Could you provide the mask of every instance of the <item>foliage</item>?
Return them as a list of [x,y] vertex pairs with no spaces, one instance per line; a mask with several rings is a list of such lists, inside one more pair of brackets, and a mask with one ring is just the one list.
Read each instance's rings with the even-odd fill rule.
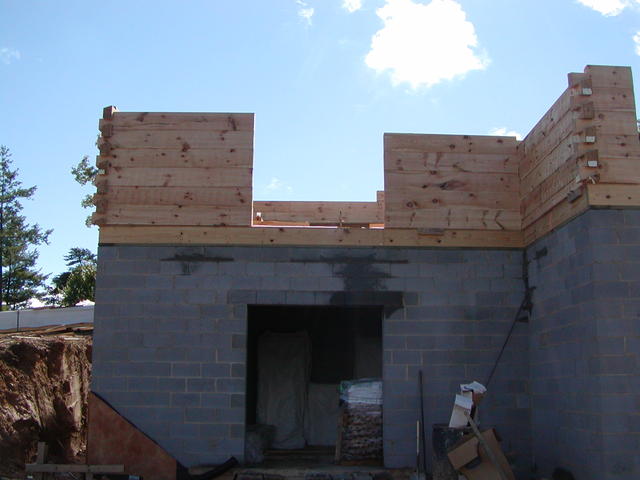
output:
[[[99,171],[97,168],[89,164],[88,156],[85,155],[77,165],[70,170],[74,178],[80,185],[84,186],[88,184],[92,184],[96,177]],[[82,199],[81,204],[83,208],[89,208],[93,207],[93,196],[89,194]],[[84,223],[88,226],[91,226],[91,218],[89,215]]]
[[64,306],[73,306],[84,300],[89,300],[94,301],[95,295],[96,263],[96,255],[88,249],[75,247],[70,249],[68,254],[64,256],[68,270],[56,276],[52,280],[53,285],[46,300],[49,304]]
[[21,199],[31,199],[35,193],[37,187],[23,188],[18,178],[18,169],[12,169],[11,153],[6,146],[0,146],[0,298],[0,305],[13,309],[21,308],[31,298],[40,296],[40,288],[44,286],[47,275],[43,275],[36,268],[38,253],[36,249],[32,247],[48,242],[48,237],[53,230],[42,230],[37,224],[31,225],[27,223],[25,217],[20,214],[22,208]]

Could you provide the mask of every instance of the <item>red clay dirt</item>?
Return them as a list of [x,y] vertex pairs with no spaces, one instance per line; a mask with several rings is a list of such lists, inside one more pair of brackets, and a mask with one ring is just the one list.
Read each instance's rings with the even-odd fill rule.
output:
[[32,332],[10,334],[0,333],[0,476],[21,477],[24,473],[24,464],[34,461],[38,440],[48,443],[50,460],[57,463],[83,463],[86,448],[87,404],[90,380],[92,339],[90,335],[76,335],[67,332],[50,335],[43,335]]

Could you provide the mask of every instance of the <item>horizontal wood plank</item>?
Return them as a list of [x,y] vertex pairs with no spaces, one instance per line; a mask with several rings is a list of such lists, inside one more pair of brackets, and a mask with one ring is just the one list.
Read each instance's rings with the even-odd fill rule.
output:
[[474,247],[497,248],[519,248],[523,246],[521,232],[499,231],[448,230],[442,235],[419,235],[416,229],[386,229],[294,227],[207,227],[106,226],[101,228],[99,242],[103,244],[175,244],[208,245],[259,245],[268,246],[283,245],[368,246],[413,247]]
[[417,208],[428,208],[432,209],[462,207],[470,207],[515,210],[519,209],[520,199],[518,192],[465,191],[446,190],[436,187],[423,188],[406,188],[401,190],[387,201],[386,207],[392,211],[410,211]]
[[124,472],[124,465],[97,465],[75,464],[25,464],[25,472],[38,473],[92,473],[115,474]]
[[430,228],[488,230],[520,230],[521,224],[520,210],[514,210],[471,208],[457,207],[459,208],[448,208],[434,209],[418,208],[411,211],[386,211],[385,226],[389,228]]
[[499,136],[459,135],[408,134],[392,133],[384,133],[384,150],[415,150],[423,152],[469,153],[492,154],[515,154],[518,142],[515,137]]
[[600,66],[590,65],[585,67],[584,72],[591,81],[594,88],[603,86],[606,87],[633,88],[633,83],[631,69],[630,67],[618,66]]
[[247,187],[141,187],[114,187],[108,188],[108,194],[98,195],[98,200],[106,201],[110,204],[155,205],[175,205],[230,206],[251,205],[252,188]]
[[526,246],[557,228],[576,216],[588,209],[588,204],[587,195],[583,194],[576,201],[572,202],[565,200],[561,202],[545,214],[530,225],[524,228],[523,233],[523,241]]
[[515,192],[519,191],[519,176],[511,174],[502,174],[466,172],[440,172],[436,171],[423,173],[411,172],[398,172],[386,170],[385,175],[385,190],[387,194],[387,201],[391,200],[392,195],[399,189],[412,188],[420,189],[437,188],[444,190],[468,191]]
[[260,211],[263,220],[272,221],[305,221],[311,223],[375,223],[383,221],[380,208],[377,202],[344,202],[280,201],[254,201],[253,208],[254,216]]
[[443,172],[510,173],[514,174],[518,172],[519,157],[514,154],[472,154],[440,152],[427,152],[386,150],[385,155],[385,170],[394,170],[400,172],[420,172],[436,170]]
[[104,214],[95,213],[91,218],[94,223],[100,225],[161,225],[204,226],[251,225],[251,208],[249,204],[243,207],[184,206],[154,205],[109,205]]
[[231,167],[217,168],[213,167],[201,168],[197,167],[189,168],[123,168],[109,169],[106,175],[99,175],[97,181],[107,180],[109,186],[170,187],[251,187],[252,183],[252,169],[243,167]]
[[100,120],[100,127],[109,123],[113,125],[116,132],[124,130],[159,131],[173,130],[196,131],[202,130],[225,131],[252,131],[254,127],[254,114],[250,113],[189,113],[167,112],[118,112],[113,113],[112,120]]
[[626,185],[604,184],[598,184],[594,185],[587,185],[589,205],[602,207],[605,206],[621,206],[625,207],[640,206],[640,185]]
[[118,148],[135,149],[178,149],[186,152],[193,148],[220,148],[251,147],[253,143],[253,131],[230,131],[226,132],[196,131],[187,131],[178,129],[171,131],[135,131],[129,130],[116,133],[107,140],[112,149]]
[[231,148],[224,148],[190,149],[186,152],[179,149],[113,149],[108,156],[97,157],[96,165],[104,165],[108,168],[121,167],[136,167],[140,168],[147,167],[159,168],[170,167],[215,167],[238,166],[251,167],[253,163],[253,147]]

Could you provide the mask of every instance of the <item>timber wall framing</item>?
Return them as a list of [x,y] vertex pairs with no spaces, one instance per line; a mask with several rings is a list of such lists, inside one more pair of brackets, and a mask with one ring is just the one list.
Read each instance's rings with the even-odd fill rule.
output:
[[101,172],[97,179],[96,213],[92,220],[99,225],[251,225],[252,206],[253,114],[193,113],[140,113],[118,112],[114,107],[106,107],[100,124],[101,138],[99,145],[100,154],[96,163]]
[[513,137],[455,135],[384,134],[384,192],[378,192],[376,202],[308,202],[252,201],[253,114],[147,113],[120,112],[108,106],[100,123],[101,138],[94,222],[101,226],[101,243],[152,243],[278,245],[425,246],[520,248],[530,244],[589,208],[640,206],[640,153],[631,70],[627,67],[587,66],[583,73],[570,73],[568,87],[522,142]]

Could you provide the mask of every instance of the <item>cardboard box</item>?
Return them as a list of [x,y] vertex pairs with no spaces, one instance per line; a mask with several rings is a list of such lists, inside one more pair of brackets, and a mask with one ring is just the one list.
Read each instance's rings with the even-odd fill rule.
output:
[[468,420],[465,413],[470,414],[473,406],[473,402],[472,398],[457,394],[455,400],[453,409],[449,424],[449,427],[454,428],[463,428],[467,426]]
[[[499,472],[484,449],[480,444],[478,438],[473,435],[465,435],[448,453],[448,457],[453,467],[462,474],[469,480],[503,480]],[[515,480],[515,477],[503,452],[500,447],[498,438],[494,429],[489,429],[482,432],[482,436],[489,446],[501,467],[506,474],[509,480]]]

